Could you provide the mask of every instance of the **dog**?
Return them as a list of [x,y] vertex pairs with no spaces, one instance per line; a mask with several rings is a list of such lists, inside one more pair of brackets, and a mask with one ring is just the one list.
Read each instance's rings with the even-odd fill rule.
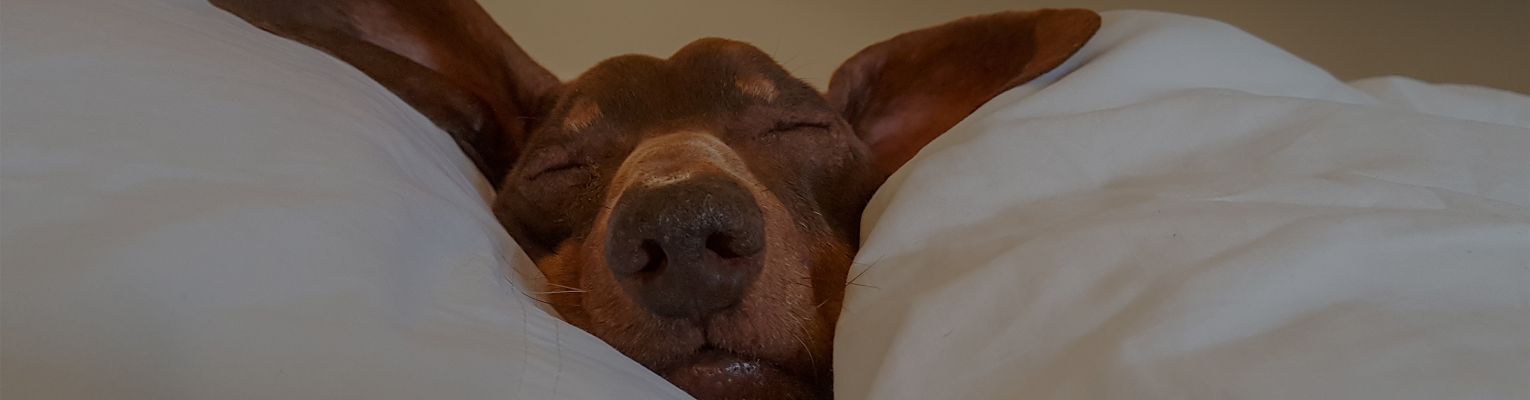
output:
[[265,30],[327,52],[375,79],[449,134],[495,188],[494,214],[547,278],[550,303],[565,320],[589,332],[699,399],[832,397],[832,342],[850,265],[859,244],[861,211],[882,182],[924,146],[996,95],[1057,67],[1093,36],[1101,21],[1095,12],[1074,9],[1000,13],[966,18],[900,35],[857,52],[835,71],[825,93],[794,77],[762,51],[744,42],[713,38],[697,40],[665,59],[630,54],[605,60],[567,83],[534,62],[473,0],[211,0],[217,6]]

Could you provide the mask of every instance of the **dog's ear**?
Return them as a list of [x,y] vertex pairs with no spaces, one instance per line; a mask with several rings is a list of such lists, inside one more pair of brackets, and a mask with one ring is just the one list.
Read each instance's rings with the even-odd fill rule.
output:
[[213,4],[265,30],[327,52],[366,73],[449,133],[492,183],[498,185],[517,155],[521,145],[542,115],[547,101],[560,84],[556,77],[535,62],[472,0],[212,0]]
[[888,175],[904,164],[924,146],[998,94],[1028,81],[1058,66],[1085,44],[1100,27],[1100,17],[1092,11],[1076,9],[1000,13],[966,18],[933,27],[906,33],[866,48],[842,64],[832,76],[827,96],[872,150],[877,168]]

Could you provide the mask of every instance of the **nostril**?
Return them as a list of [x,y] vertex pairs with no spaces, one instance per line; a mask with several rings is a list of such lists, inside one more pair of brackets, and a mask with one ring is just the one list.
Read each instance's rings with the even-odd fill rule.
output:
[[641,277],[652,277],[662,272],[667,265],[667,257],[661,245],[655,241],[651,240],[645,240],[641,243],[640,247],[646,257],[646,260],[641,269],[635,272],[635,275]]
[[753,256],[760,252],[761,247],[757,240],[750,240],[749,236],[741,237],[728,233],[718,232],[708,235],[705,245],[706,249],[715,254],[720,258],[724,260],[728,260]]
[[705,247],[723,259],[730,259],[742,256],[734,248],[735,238],[731,235],[719,232],[708,236]]

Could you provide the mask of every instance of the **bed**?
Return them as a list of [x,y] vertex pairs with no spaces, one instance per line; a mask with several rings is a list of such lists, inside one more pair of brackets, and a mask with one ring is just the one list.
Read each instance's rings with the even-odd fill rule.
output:
[[[888,181],[869,206],[836,345],[836,396],[843,399],[1006,398],[1527,398],[1530,386],[1530,96],[1480,87],[1431,84],[1394,76],[1347,82],[1233,27],[1200,18],[1141,11],[1113,11],[1096,37],[1062,67],[993,100],[929,146]],[[536,293],[539,274],[487,211],[488,186],[445,134],[357,70],[306,47],[265,34],[200,1],[8,0],[0,17],[0,398],[105,398],[573,398],[686,398],[683,393],[589,335],[557,319]]]

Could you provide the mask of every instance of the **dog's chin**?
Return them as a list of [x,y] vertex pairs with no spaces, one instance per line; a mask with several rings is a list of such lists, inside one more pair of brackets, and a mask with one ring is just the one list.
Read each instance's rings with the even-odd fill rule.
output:
[[703,348],[685,362],[662,373],[666,379],[700,400],[725,399],[813,399],[821,396],[810,384],[764,361],[715,348]]

